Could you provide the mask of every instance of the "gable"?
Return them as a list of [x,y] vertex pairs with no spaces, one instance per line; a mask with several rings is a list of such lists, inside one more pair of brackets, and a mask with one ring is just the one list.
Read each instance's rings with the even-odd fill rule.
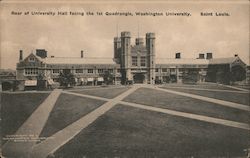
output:
[[41,62],[41,60],[36,56],[32,53],[31,54],[27,56],[24,60],[25,63],[34,63]]
[[232,67],[238,65],[243,66],[241,67],[245,67],[247,65],[238,57],[236,58],[235,59],[231,64]]

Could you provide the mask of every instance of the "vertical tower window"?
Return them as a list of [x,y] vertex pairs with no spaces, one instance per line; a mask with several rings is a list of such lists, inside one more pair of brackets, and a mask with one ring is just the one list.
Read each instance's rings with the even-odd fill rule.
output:
[[132,56],[132,66],[138,66],[137,63],[137,56]]
[[141,66],[146,66],[146,58],[147,57],[143,56],[142,55],[141,59],[140,63],[141,61]]

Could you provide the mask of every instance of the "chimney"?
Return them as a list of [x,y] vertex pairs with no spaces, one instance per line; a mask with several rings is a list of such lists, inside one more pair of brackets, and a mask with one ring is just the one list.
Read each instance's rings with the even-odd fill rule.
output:
[[176,59],[180,59],[181,57],[181,53],[179,52],[180,53],[176,53],[175,56]]
[[22,61],[23,59],[23,50],[20,50],[19,53],[19,61]]
[[84,57],[83,50],[81,50],[81,58],[83,58]]
[[47,51],[44,49],[36,49],[36,55],[42,58],[46,58],[47,56]]
[[199,59],[204,59],[205,57],[206,56],[202,53],[200,53],[199,56],[198,60]]
[[235,54],[234,57],[238,57],[238,54]]
[[206,58],[207,59],[212,59],[213,58],[212,53],[207,53]]

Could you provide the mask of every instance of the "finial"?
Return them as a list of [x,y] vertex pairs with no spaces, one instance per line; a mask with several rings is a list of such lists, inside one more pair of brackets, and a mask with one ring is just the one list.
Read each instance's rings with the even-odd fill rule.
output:
[[117,37],[119,37],[118,34],[118,23],[117,21],[116,28]]
[[138,39],[139,37],[139,20],[138,22]]

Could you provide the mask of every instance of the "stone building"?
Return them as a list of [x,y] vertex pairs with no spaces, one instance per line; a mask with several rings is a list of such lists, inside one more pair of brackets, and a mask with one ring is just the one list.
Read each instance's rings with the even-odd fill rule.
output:
[[[16,68],[17,74],[17,80],[21,80],[30,84],[36,84],[37,77],[42,74],[48,82],[57,82],[60,72],[73,74],[77,85],[95,85],[102,84],[104,80],[103,75],[107,72],[113,76],[113,83],[116,84],[137,83],[150,84],[160,83],[183,82],[189,81],[200,82],[216,82],[228,84],[233,81],[238,80],[244,80],[246,77],[246,65],[236,54],[234,57],[224,58],[213,58],[213,54],[211,52],[205,53],[200,53],[198,57],[194,59],[190,59],[182,58],[180,52],[176,53],[175,58],[156,58],[155,45],[156,37],[154,33],[146,33],[145,38],[136,38],[134,44],[132,44],[130,32],[121,32],[121,37],[114,37],[114,58],[92,58],[84,57],[84,51],[79,52],[79,57],[71,58],[67,58],[48,56],[47,51],[43,49],[37,49],[35,53],[31,53],[25,58],[23,58],[23,53],[20,49],[19,61]],[[240,75],[241,77],[235,78],[234,75]]]

